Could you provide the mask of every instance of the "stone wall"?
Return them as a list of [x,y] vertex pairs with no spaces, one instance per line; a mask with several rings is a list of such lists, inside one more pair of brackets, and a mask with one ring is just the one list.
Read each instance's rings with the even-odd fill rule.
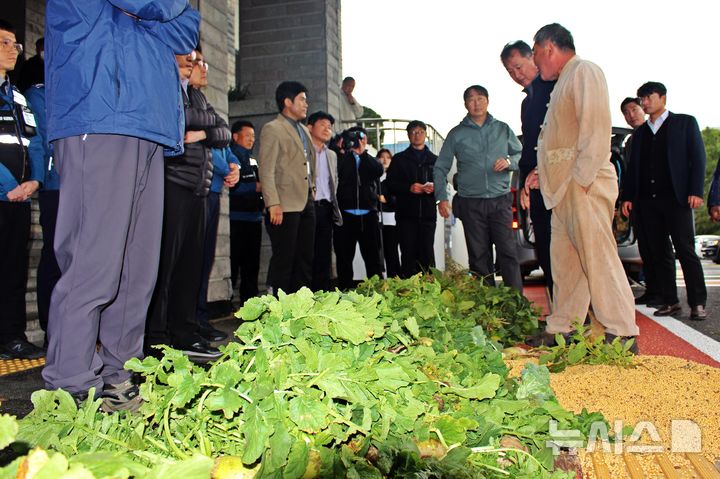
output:
[[[337,117],[339,110],[339,86],[341,77],[340,0],[241,0],[239,15],[239,47],[236,71],[237,85],[248,92],[245,99],[229,103],[229,114],[231,121],[246,119],[254,123],[258,140],[263,125],[274,118],[278,112],[274,96],[277,85],[282,81],[293,80],[303,83],[308,89],[309,112],[325,110]],[[271,254],[268,236],[264,230],[261,254],[260,286],[262,290],[266,279],[268,262]],[[254,149],[256,154],[260,147],[259,140]]]

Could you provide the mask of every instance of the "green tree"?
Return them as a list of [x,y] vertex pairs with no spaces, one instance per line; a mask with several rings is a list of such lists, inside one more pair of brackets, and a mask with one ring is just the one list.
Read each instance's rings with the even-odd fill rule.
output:
[[[707,198],[713,174],[717,166],[720,155],[720,129],[707,127],[702,131],[702,135],[705,146],[707,158],[705,181],[705,193]],[[710,220],[706,207],[700,207],[696,212],[695,216],[696,234],[716,234],[720,235],[720,223],[715,223]]]

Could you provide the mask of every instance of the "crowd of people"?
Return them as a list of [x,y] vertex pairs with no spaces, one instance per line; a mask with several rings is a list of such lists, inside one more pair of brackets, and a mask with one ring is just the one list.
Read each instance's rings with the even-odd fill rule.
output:
[[[193,359],[210,360],[221,356],[214,343],[227,337],[209,323],[207,293],[218,233],[220,196],[224,187],[230,190],[231,279],[241,303],[257,295],[263,222],[272,246],[267,282],[270,294],[355,287],[353,261],[358,244],[367,275],[410,276],[434,267],[434,242],[438,218],[453,215],[463,223],[471,273],[481,281],[493,282],[493,245],[504,284],[522,292],[522,279],[512,236],[511,172],[520,171],[521,205],[530,210],[538,259],[552,295],[552,311],[541,334],[528,340],[532,344],[552,344],[556,333],[568,335],[591,306],[608,339],[637,337],[633,296],[617,253],[611,225],[619,192],[618,175],[609,160],[611,129],[608,89],[600,67],[576,55],[572,34],[558,23],[544,26],[535,35],[533,48],[521,41],[506,44],[499,57],[510,76],[528,93],[521,107],[523,143],[507,124],[489,114],[490,94],[486,87],[471,84],[462,94],[467,114],[449,133],[437,156],[427,145],[427,124],[417,119],[407,124],[409,147],[396,153],[382,148],[374,158],[368,151],[368,131],[353,124],[364,111],[353,95],[355,79],[342,80],[340,120],[321,110],[308,115],[308,88],[296,81],[282,81],[275,92],[278,117],[262,126],[257,161],[253,155],[255,126],[244,119],[229,126],[204,96],[208,68],[199,41],[199,14],[183,0],[168,0],[149,10],[128,1],[124,10],[102,0],[89,0],[83,13],[63,7],[63,0],[47,1],[46,39],[36,45],[39,54],[26,62],[16,88],[8,79],[22,50],[9,23],[0,20],[0,244],[4,245],[0,274],[0,354],[5,358],[48,358],[42,375],[49,389],[64,388],[81,402],[93,391],[106,411],[138,408],[139,392],[124,364],[129,358],[160,354],[164,344],[180,349]],[[620,106],[634,133],[627,146],[628,168],[622,186],[622,211],[633,218],[645,267],[647,291],[636,301],[658,305],[657,316],[679,311],[671,239],[688,283],[691,319],[705,319],[706,293],[702,270],[692,247],[692,210],[702,206],[705,153],[696,121],[691,116],[670,113],[665,109],[666,91],[662,83],[648,82]],[[45,349],[32,345],[24,335],[31,197],[37,190],[44,243],[38,273],[38,309],[46,340]],[[720,197],[717,170],[707,205],[712,218],[720,221]],[[450,199],[448,176],[454,164],[457,172],[451,181],[457,193]],[[146,85],[166,85],[150,92]],[[333,251],[338,281],[333,278]]]

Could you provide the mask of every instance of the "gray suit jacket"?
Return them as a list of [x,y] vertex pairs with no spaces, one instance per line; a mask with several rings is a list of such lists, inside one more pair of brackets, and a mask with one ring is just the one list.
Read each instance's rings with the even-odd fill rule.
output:
[[311,156],[311,165],[312,177],[308,180],[307,159],[304,149],[303,143],[296,129],[286,118],[279,114],[276,119],[266,124],[262,129],[260,139],[260,149],[258,157],[259,175],[262,187],[262,191],[266,207],[280,205],[284,212],[298,212],[303,210],[307,204],[310,188],[314,189],[314,173],[316,169],[316,156],[309,132],[304,125],[300,126],[307,139],[307,143]]

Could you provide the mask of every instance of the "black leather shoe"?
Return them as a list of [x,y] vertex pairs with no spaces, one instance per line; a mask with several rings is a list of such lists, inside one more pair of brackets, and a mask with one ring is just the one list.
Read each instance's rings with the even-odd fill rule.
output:
[[24,339],[17,339],[0,345],[0,358],[5,359],[38,359],[45,356],[45,350],[36,346]]
[[202,338],[210,342],[221,341],[225,340],[229,336],[224,332],[217,329],[210,325],[205,326],[199,326],[197,332]]
[[207,360],[211,360],[219,358],[222,354],[219,350],[211,345],[204,339],[200,339],[190,345],[186,345],[176,348],[179,349],[190,358],[197,358]]
[[644,304],[650,306],[656,305],[659,306],[664,304],[662,298],[653,294],[648,294],[646,293],[636,298],[635,299],[635,304],[640,305]]
[[637,336],[617,336],[610,333],[605,332],[605,340],[604,338],[605,343],[610,344],[617,338],[620,338],[620,342],[625,345],[627,341],[633,339],[634,341],[632,345],[629,350],[632,354],[639,355],[639,350],[637,342]]
[[667,304],[662,306],[656,310],[653,314],[655,316],[669,316],[681,310],[681,307],[679,303],[673,304]]
[[689,319],[695,321],[699,321],[707,319],[707,312],[703,305],[698,305],[691,308],[691,313]]

